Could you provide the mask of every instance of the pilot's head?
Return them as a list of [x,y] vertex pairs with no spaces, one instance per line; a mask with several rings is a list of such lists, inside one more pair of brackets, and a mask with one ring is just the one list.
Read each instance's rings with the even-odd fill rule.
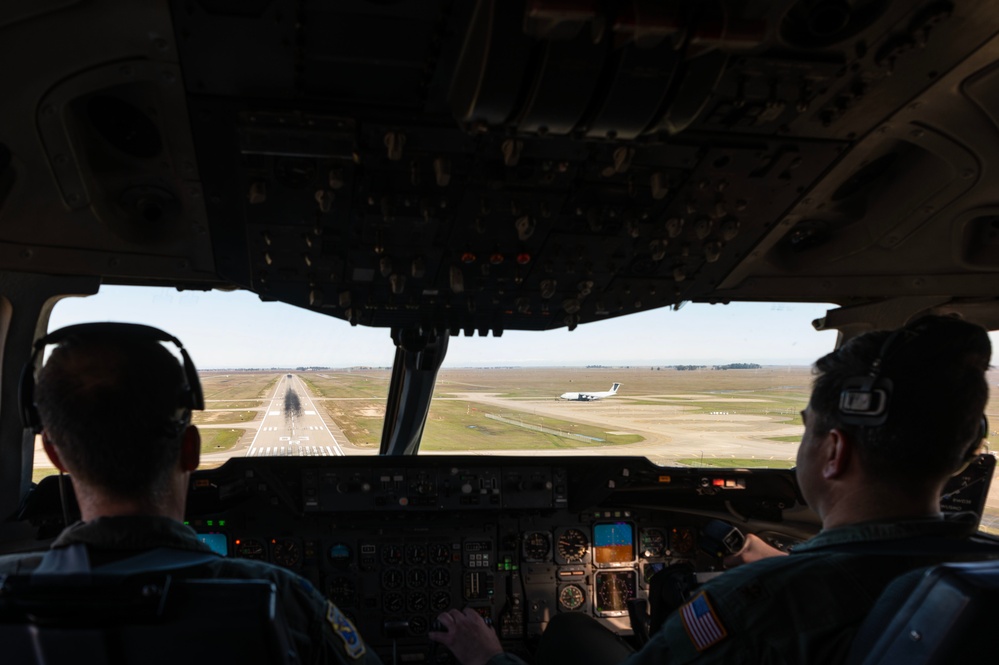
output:
[[849,442],[851,454],[868,480],[915,496],[939,489],[947,478],[967,463],[980,446],[988,388],[985,375],[990,363],[991,345],[985,329],[953,317],[928,316],[912,322],[898,331],[880,331],[859,335],[815,363],[813,389],[805,418],[806,430],[798,454],[798,477],[806,500],[812,504],[823,481],[840,470],[827,464],[829,451],[819,453],[820,442],[833,431]]
[[191,417],[188,381],[180,363],[160,342],[125,331],[84,331],[60,341],[39,374],[34,396],[46,443],[55,448],[60,459],[74,479],[111,497],[139,501],[154,500],[167,490],[172,470],[177,466],[183,439],[187,436]]

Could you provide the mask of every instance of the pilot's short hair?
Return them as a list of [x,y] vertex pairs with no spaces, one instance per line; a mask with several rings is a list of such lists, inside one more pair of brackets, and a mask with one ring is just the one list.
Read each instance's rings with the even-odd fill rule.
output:
[[[184,427],[177,427],[177,411],[186,383],[183,370],[177,359],[158,342],[125,334],[73,335],[57,346],[39,373],[35,397],[43,429],[73,475],[113,496],[131,499],[150,499],[165,488],[171,466],[178,462]],[[182,412],[182,424],[189,422],[190,411]]]
[[[985,374],[989,368],[991,345],[987,332],[980,326],[949,316],[928,316],[911,322],[889,342],[892,331],[874,331],[851,339],[840,348],[816,361],[810,405],[820,434],[837,427],[858,441],[861,460],[869,472],[884,480],[909,482],[933,481],[960,468],[979,446],[984,413],[988,398],[988,385]],[[869,374],[874,363],[880,357],[880,375],[892,381],[887,418],[881,425],[844,424],[839,412],[840,396],[847,382]]]

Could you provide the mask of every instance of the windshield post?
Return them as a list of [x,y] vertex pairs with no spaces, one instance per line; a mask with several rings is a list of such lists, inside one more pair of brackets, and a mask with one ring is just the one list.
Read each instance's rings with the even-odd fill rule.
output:
[[448,344],[447,332],[419,329],[393,329],[392,337],[397,347],[390,383],[380,449],[381,455],[396,455],[415,454],[418,449],[429,409],[438,371],[446,355]]

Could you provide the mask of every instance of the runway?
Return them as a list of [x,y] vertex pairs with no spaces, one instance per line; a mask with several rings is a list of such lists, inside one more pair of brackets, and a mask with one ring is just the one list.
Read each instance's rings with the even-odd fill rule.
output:
[[265,410],[258,429],[245,453],[246,457],[305,456],[345,456],[344,450],[327,427],[313,402],[305,385],[296,375],[285,374],[278,381],[270,398],[265,404]]

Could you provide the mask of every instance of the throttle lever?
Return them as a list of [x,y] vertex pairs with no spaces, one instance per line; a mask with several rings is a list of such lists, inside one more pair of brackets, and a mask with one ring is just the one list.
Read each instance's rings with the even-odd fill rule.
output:
[[634,636],[635,641],[639,647],[645,645],[649,639],[649,623],[650,619],[647,601],[643,598],[631,598],[626,601],[629,620]]
[[720,520],[713,520],[702,527],[700,545],[701,549],[707,553],[720,558],[740,551],[745,544],[745,536],[739,529],[728,523]]

